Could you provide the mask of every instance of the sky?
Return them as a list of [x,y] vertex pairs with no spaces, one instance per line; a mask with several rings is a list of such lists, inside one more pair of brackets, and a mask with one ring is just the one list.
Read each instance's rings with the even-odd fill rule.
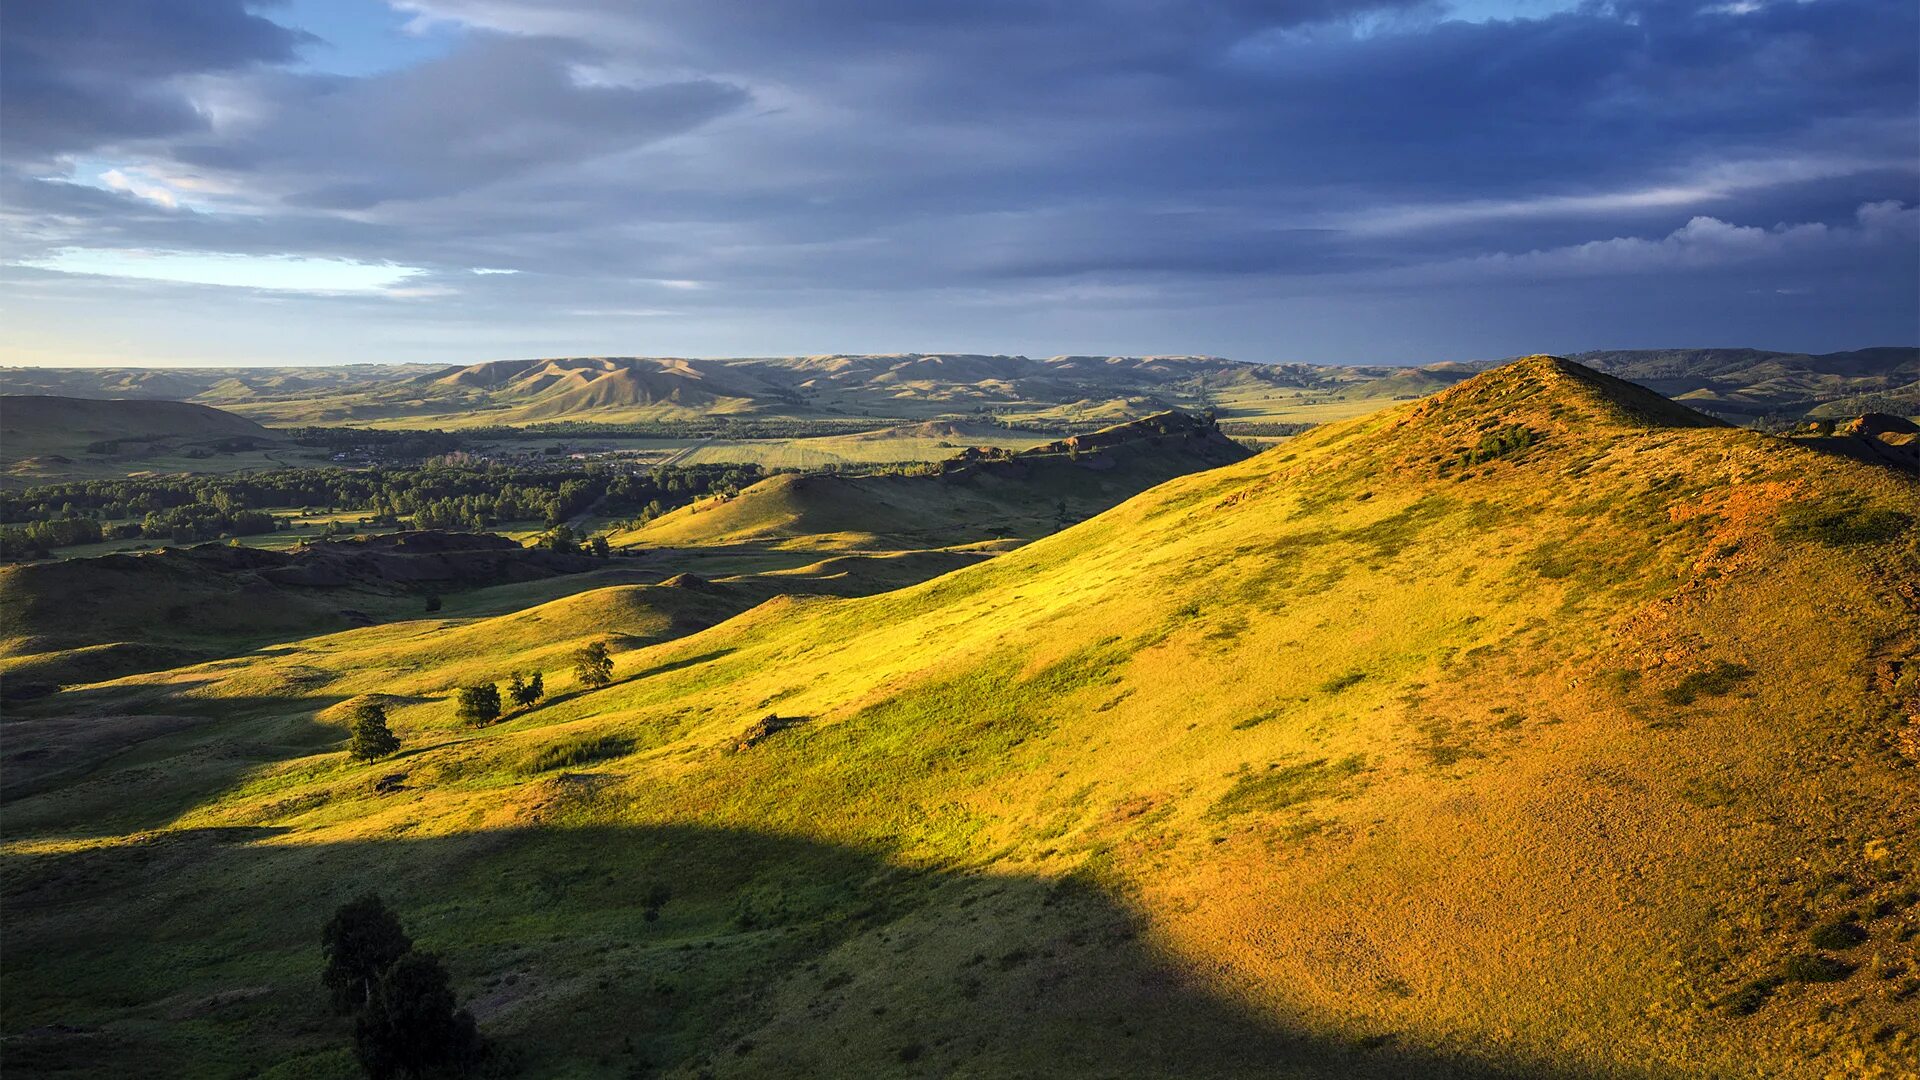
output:
[[744,356],[863,352],[1207,354],[1257,361],[1412,363],[1605,348],[1740,346],[1814,352],[1920,341],[1920,7],[1911,0],[1452,0],[288,0],[5,0],[0,19],[0,363],[217,365],[479,360],[556,355]]

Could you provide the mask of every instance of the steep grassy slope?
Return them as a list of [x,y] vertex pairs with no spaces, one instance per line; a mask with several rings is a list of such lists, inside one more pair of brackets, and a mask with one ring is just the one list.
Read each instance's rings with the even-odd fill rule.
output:
[[[1424,400],[1321,430],[1247,461],[1173,480],[1088,521],[980,565],[867,599],[775,600],[708,630],[657,644],[625,639],[612,688],[573,693],[483,731],[458,729],[441,693],[458,678],[535,663],[621,623],[619,594],[590,594],[439,643],[395,627],[350,632],[285,653],[74,689],[9,720],[8,768],[23,745],[85,763],[5,802],[6,955],[36,996],[7,1010],[10,1066],[106,1075],[134,1059],[177,1073],[350,1076],[342,1028],[322,1015],[313,932],[335,903],[377,885],[451,966],[482,1021],[532,1076],[1155,1076],[1902,1077],[1918,1068],[1920,736],[1920,489],[1898,474],[1715,424],[1647,392],[1557,360],[1536,357]],[[341,701],[373,689],[392,696],[402,756],[356,767],[339,752]],[[798,722],[762,738],[768,713]]]

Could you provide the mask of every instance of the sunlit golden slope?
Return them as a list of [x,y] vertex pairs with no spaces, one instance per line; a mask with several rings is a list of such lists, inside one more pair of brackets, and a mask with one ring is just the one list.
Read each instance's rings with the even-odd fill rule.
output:
[[[476,733],[457,728],[425,669],[394,715],[407,752],[373,767],[347,764],[331,707],[352,691],[317,650],[68,691],[70,716],[205,715],[204,729],[146,743],[139,770],[113,767],[8,804],[6,944],[24,976],[58,991],[7,1016],[8,1031],[92,1024],[93,1042],[43,1032],[10,1045],[100,1072],[108,1047],[192,1049],[210,1063],[284,1063],[283,1075],[348,1075],[340,1031],[287,1023],[317,1007],[310,928],[352,890],[376,883],[448,959],[486,1030],[521,1054],[529,1076],[621,1075],[643,1060],[665,1075],[1732,1077],[1910,1076],[1916,1068],[1920,681],[1915,666],[1920,490],[1898,474],[1712,424],[1649,393],[1551,358],[1528,358],[1425,400],[1321,430],[1251,460],[1171,481],[1081,525],[924,584],[866,599],[775,600],[707,631],[618,654],[617,681]],[[498,633],[493,659],[503,671],[581,632]],[[193,757],[209,744],[246,747],[241,765]],[[673,894],[655,921],[640,900],[658,885]],[[212,1007],[209,995],[242,985],[259,993]]]

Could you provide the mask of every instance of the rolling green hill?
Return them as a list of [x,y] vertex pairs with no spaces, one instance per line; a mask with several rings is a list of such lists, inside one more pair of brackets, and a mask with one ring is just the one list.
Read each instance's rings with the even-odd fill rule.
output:
[[260,452],[285,446],[280,437],[252,420],[201,404],[149,399],[104,400],[48,396],[0,396],[0,460],[8,482],[21,485],[50,477],[115,476],[192,468],[260,466],[273,463]]
[[[4,1016],[9,1068],[71,1074],[352,1076],[343,1025],[325,1014],[314,933],[337,903],[377,887],[449,966],[481,1025],[526,1076],[691,1076],[1904,1077],[1920,1067],[1920,668],[1920,488],[1898,473],[1724,425],[1589,368],[1536,356],[1219,468],[1174,478],[1091,519],[984,562],[879,596],[776,598],[702,631],[654,640],[629,591],[591,592],[456,630],[413,622],[346,631],[227,661],[67,689],[7,718],[1,935],[16,983],[36,988]],[[549,671],[553,700],[488,728],[462,728],[447,699],[455,683],[533,666]],[[388,703],[404,748],[395,759],[355,766],[342,754],[343,704],[370,694]],[[615,684],[588,691],[554,669],[574,645],[614,636]]]
[[969,452],[920,475],[777,475],[734,496],[697,502],[612,539],[617,547],[706,546],[754,541],[812,548],[939,547],[1014,536],[1030,539],[1107,508],[1136,493],[1175,476],[1240,460],[1248,453],[1205,422],[1173,411],[1014,453]]

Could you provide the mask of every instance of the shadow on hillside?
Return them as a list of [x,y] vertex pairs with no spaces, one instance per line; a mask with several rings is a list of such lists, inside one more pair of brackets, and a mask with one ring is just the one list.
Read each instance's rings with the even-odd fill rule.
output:
[[99,686],[71,689],[34,703],[31,710],[9,710],[0,744],[0,799],[9,835],[40,831],[50,824],[78,825],[84,833],[160,828],[219,792],[230,790],[250,771],[279,762],[345,745],[342,729],[317,722],[317,715],[347,698],[337,695],[300,700],[298,712],[287,713],[289,699],[272,696],[191,698],[160,690]]
[[1892,443],[1869,435],[1856,433],[1842,433],[1826,436],[1798,436],[1788,440],[1792,445],[1828,455],[1886,468],[1911,476],[1920,476],[1920,442]]
[[0,858],[7,918],[0,931],[12,981],[37,991],[11,1000],[5,1021],[10,1069],[90,1076],[232,1073],[340,1051],[348,1025],[327,1015],[319,992],[317,931],[338,903],[375,888],[401,913],[420,946],[442,953],[485,1030],[534,1074],[773,1076],[1317,1077],[1588,1080],[1644,1075],[1626,1064],[1593,1073],[1537,1061],[1436,1053],[1366,1019],[1372,1002],[1354,1001],[1352,1030],[1335,1034],[1292,1028],[1241,1004],[1145,940],[1141,918],[1122,901],[1084,880],[906,870],[878,852],[730,829],[551,827],[315,845],[269,830],[174,831],[120,846]]

